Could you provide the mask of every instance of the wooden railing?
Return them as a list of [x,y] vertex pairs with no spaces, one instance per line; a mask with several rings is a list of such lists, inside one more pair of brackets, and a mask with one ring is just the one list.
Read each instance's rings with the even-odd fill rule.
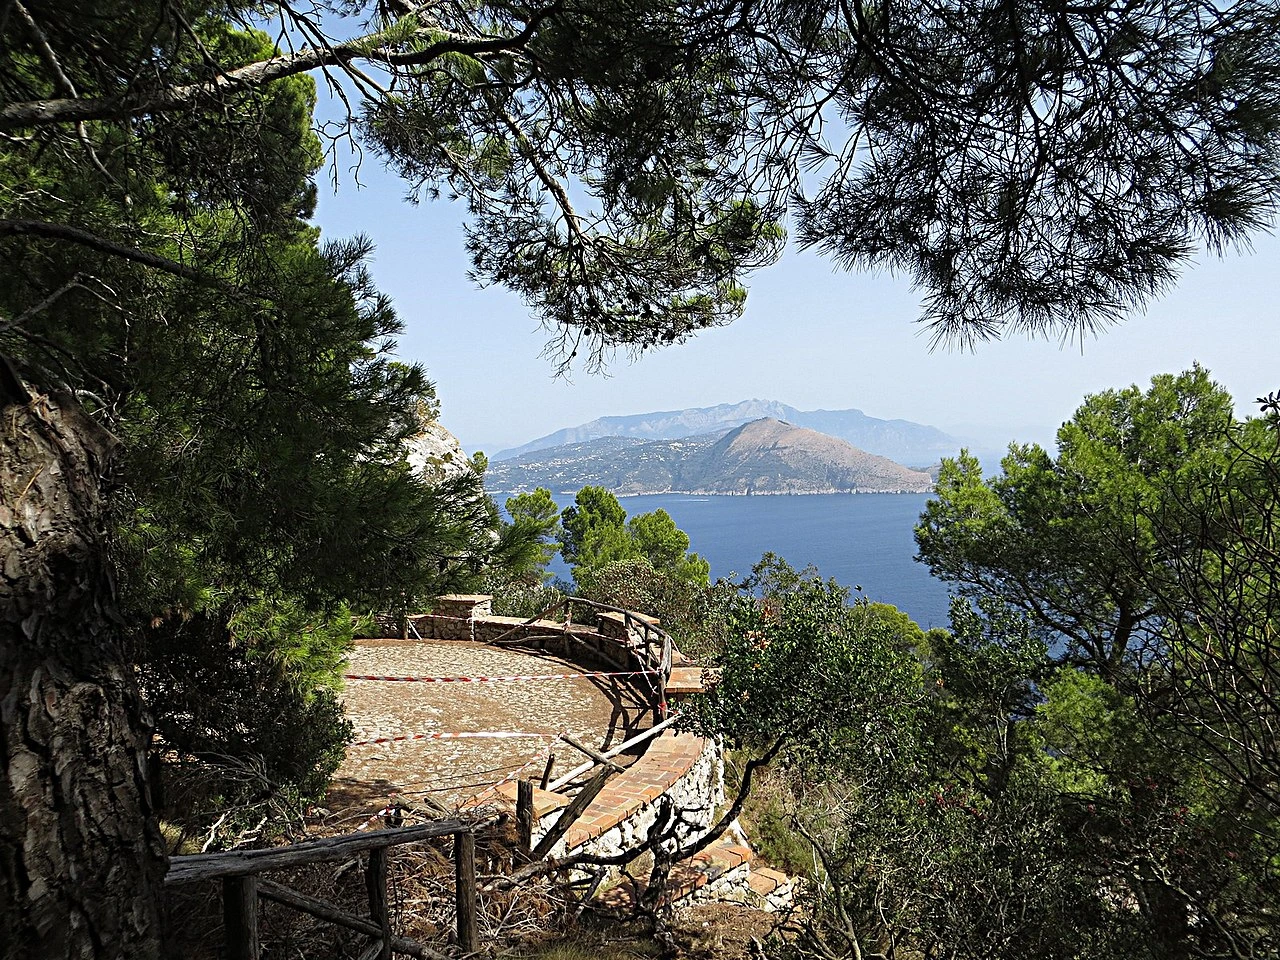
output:
[[[490,641],[497,645],[522,643],[530,638],[522,632],[527,628],[541,622],[554,622],[556,634],[569,634],[574,623],[573,614],[575,606],[596,614],[604,612],[622,615],[624,632],[627,636],[638,635],[641,639],[639,650],[633,650],[643,669],[653,670],[656,681],[649,684],[659,721],[667,717],[666,686],[671,674],[674,645],[671,636],[644,617],[627,609],[579,597],[565,597]],[[561,613],[564,621],[560,625]]]
[[[478,820],[444,820],[412,827],[356,833],[280,847],[172,857],[164,883],[173,885],[221,879],[227,960],[259,960],[259,898],[265,898],[371,937],[361,960],[389,960],[393,952],[427,960],[450,960],[446,954],[392,933],[387,894],[388,850],[394,846],[452,836],[454,843],[456,922],[457,948],[466,956],[480,950],[477,921],[478,907],[475,867],[475,832],[496,822],[496,816]],[[370,916],[358,917],[333,904],[260,877],[263,872],[343,859],[367,852],[365,877]]]

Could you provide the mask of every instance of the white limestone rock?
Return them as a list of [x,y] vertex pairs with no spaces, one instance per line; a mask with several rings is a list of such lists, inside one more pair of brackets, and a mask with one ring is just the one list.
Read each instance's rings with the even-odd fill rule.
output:
[[414,471],[427,481],[438,482],[464,472],[472,472],[473,468],[458,439],[437,421],[430,421],[424,425],[423,431],[407,442],[407,459]]

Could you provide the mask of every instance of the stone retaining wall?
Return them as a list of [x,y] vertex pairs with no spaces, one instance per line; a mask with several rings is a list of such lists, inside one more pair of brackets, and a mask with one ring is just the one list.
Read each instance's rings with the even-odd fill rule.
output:
[[683,844],[700,836],[712,825],[717,807],[723,802],[723,768],[720,753],[714,742],[686,734],[665,734],[657,737],[638,761],[611,780],[566,835],[555,855],[578,852],[600,855],[616,855],[646,841],[659,813],[659,798],[665,795],[672,802],[681,822],[675,838]]

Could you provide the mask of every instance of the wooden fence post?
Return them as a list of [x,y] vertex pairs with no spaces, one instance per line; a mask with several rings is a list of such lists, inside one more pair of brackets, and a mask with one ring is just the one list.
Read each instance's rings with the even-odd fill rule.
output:
[[480,950],[477,920],[477,897],[475,858],[475,837],[472,831],[464,831],[455,834],[455,891],[458,947],[469,955]]
[[388,849],[383,847],[370,850],[366,870],[366,886],[369,903],[371,920],[378,926],[381,932],[381,950],[376,954],[377,960],[391,960],[392,935],[387,892],[388,858]]
[[253,875],[223,878],[224,934],[227,960],[258,960],[260,951],[258,921],[257,877]]
[[534,861],[540,860],[547,856],[572,825],[582,814],[590,803],[603,788],[608,777],[613,771],[613,765],[606,765],[600,767],[593,779],[586,784],[539,842],[531,854]]
[[658,690],[659,702],[658,707],[660,720],[665,720],[668,715],[668,709],[666,688],[671,673],[673,656],[671,639],[669,635],[664,635],[659,666],[659,678]]
[[526,859],[532,850],[532,839],[534,808],[533,797],[533,785],[531,780],[519,779],[517,787],[516,822],[520,852]]

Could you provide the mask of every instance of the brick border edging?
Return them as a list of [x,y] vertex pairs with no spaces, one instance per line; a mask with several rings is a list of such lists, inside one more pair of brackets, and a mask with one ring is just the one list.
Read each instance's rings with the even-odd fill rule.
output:
[[690,822],[682,832],[684,838],[700,834],[710,827],[716,807],[722,802],[720,757],[714,743],[690,734],[665,731],[651,741],[645,752],[637,761],[610,780],[579,821],[570,828],[563,842],[565,853],[580,851],[601,854],[616,853],[646,839],[657,816],[657,801],[663,795],[670,796]]

